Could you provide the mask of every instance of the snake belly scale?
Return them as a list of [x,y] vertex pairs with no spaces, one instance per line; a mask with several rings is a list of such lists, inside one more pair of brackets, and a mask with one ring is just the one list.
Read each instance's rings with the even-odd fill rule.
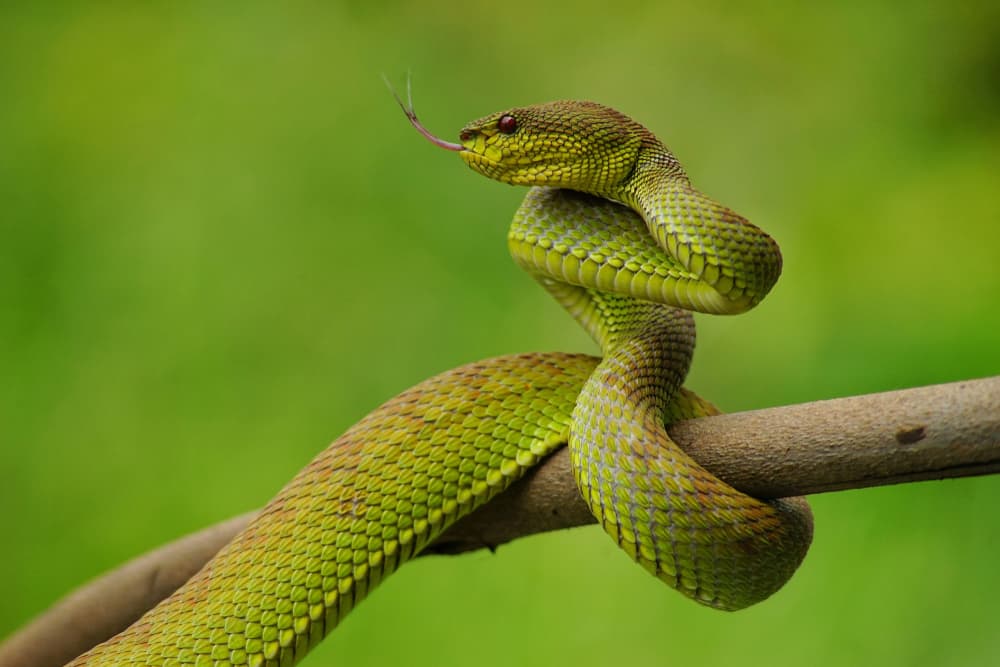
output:
[[555,353],[514,355],[470,364],[428,379],[372,412],[323,451],[274,497],[257,518],[191,580],[122,633],[77,658],[71,665],[292,665],[326,635],[381,580],[435,539],[444,529],[508,487],[549,452],[568,443],[575,475],[584,498],[607,533],[642,567],[692,599],[718,609],[737,610],[767,598],[787,581],[806,553],[812,536],[812,516],[803,499],[755,500],[735,490],[698,465],[668,438],[664,423],[717,413],[712,405],[681,386],[693,356],[694,326],[690,311],[736,314],[756,305],[772,287],[782,268],[780,252],[769,235],[693,188],[679,163],[651,132],[618,111],[593,103],[564,101],[506,110],[470,123],[460,132],[460,144],[437,139],[421,126],[411,106],[401,105],[415,127],[437,145],[454,151],[477,172],[506,183],[531,186],[507,237],[512,255],[599,343],[604,357]]

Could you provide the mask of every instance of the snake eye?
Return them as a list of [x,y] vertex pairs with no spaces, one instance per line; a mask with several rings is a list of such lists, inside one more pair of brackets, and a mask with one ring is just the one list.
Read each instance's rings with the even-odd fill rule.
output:
[[512,134],[517,128],[517,121],[512,115],[506,114],[499,118],[497,125],[498,130],[502,133],[507,134]]

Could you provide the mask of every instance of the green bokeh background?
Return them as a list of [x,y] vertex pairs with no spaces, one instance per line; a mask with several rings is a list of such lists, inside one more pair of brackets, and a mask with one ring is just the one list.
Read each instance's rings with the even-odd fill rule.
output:
[[[985,376],[1000,372],[1000,4],[963,2],[733,3],[578,2],[570,10],[522,0],[404,2],[172,3],[160,5],[11,3],[0,10],[0,502],[3,514],[1,637],[78,583],[152,546],[260,504],[328,441],[380,402],[431,374],[478,358],[527,350],[594,350],[589,340],[506,256],[505,226],[523,191],[489,182],[424,142],[407,126],[379,79],[413,70],[418,109],[429,127],[451,138],[464,121],[507,106],[557,98],[591,98],[620,108],[652,128],[675,150],[698,186],[772,232],[787,258],[781,283],[760,309],[738,318],[699,317],[700,343],[689,385],[731,411]],[[553,664],[982,665],[1000,661],[1000,478],[982,478],[841,493],[814,498],[817,532],[811,555],[786,589],[764,604],[733,615],[696,607],[631,564],[596,527],[525,539],[490,553],[420,560],[390,578],[304,664],[543,665]]]

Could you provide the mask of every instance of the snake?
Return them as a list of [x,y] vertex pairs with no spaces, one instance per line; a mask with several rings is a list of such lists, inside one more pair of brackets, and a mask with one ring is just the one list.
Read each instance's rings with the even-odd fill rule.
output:
[[71,665],[209,665],[288,666],[302,658],[387,576],[420,552],[453,523],[507,489],[548,454],[567,444],[576,482],[597,523],[640,566],[698,604],[734,611],[766,599],[788,581],[803,559],[812,537],[812,514],[803,498],[759,500],[739,492],[694,461],[668,435],[667,424],[719,413],[713,404],[682,386],[692,360],[695,338],[692,312],[735,315],[759,304],[779,278],[782,260],[777,243],[766,232],[694,188],[677,159],[652,132],[619,111],[590,101],[560,101],[506,109],[465,125],[456,144],[433,136],[418,120],[411,99],[405,104],[396,97],[411,124],[435,145],[454,152],[476,172],[503,183],[530,186],[507,235],[512,257],[595,339],[603,354],[527,353],[478,361],[437,375],[396,396],[351,427],[288,482],[255,519],[191,579],[126,630],[77,658]]

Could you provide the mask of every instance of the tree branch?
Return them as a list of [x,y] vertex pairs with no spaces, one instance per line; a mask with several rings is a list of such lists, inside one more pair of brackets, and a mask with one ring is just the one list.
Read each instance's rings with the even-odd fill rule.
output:
[[[982,379],[689,420],[670,427],[670,435],[699,462],[738,489],[763,499],[934,479],[1000,473],[1000,376]],[[138,558],[73,592],[0,645],[0,667],[23,665],[56,667],[123,629],[182,584],[255,516],[250,512],[188,536]],[[425,553],[456,553],[481,548],[492,548],[522,536],[595,522],[574,485],[566,449],[554,454],[503,495],[450,527]]]

